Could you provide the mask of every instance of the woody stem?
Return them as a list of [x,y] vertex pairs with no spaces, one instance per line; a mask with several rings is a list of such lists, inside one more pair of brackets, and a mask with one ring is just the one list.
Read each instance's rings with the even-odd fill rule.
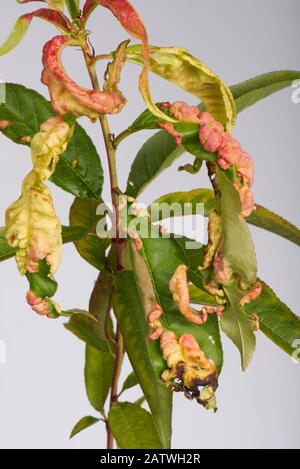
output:
[[[124,270],[124,244],[120,234],[120,226],[119,197],[121,194],[118,184],[116,161],[116,150],[113,144],[112,134],[111,134],[107,118],[104,114],[100,114],[99,119],[105,144],[109,171],[112,203],[114,208],[115,218],[115,237],[111,240],[115,247],[117,255],[117,272]],[[115,352],[115,361],[111,387],[110,404],[110,410],[117,401],[118,391],[118,385],[124,354],[123,340],[118,324],[117,326]],[[100,87],[96,71],[95,62],[89,46],[86,42],[82,47],[84,57],[94,91],[100,91]],[[107,434],[107,449],[113,449],[114,443],[113,435],[107,420],[106,424]]]

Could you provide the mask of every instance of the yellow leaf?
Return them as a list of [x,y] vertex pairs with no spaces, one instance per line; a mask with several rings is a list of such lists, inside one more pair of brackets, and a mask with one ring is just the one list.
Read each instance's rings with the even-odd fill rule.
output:
[[[200,99],[204,104],[207,111],[210,112],[215,119],[223,124],[226,130],[230,132],[236,118],[236,110],[235,103],[230,88],[211,70],[202,62],[190,54],[184,49],[175,47],[165,48],[150,46],[150,71],[175,84]],[[141,46],[132,46],[127,48],[127,59],[132,62],[142,66],[143,64],[142,50]]]
[[7,209],[6,216],[6,236],[8,243],[11,247],[17,248],[16,259],[21,274],[38,272],[39,269],[38,262],[44,258],[50,267],[50,272],[54,273],[57,269],[60,261],[62,241],[61,232],[61,226],[55,211],[50,191],[40,180],[39,175],[33,171],[25,177],[22,187],[22,194],[20,198]]

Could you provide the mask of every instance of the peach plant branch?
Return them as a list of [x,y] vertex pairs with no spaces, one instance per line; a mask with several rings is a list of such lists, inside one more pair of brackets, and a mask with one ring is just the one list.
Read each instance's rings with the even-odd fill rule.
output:
[[[120,230],[119,215],[119,196],[121,192],[118,185],[117,169],[116,164],[116,151],[112,141],[112,136],[106,115],[100,114],[99,119],[105,144],[108,164],[111,190],[111,196],[115,214],[116,224],[116,237],[111,241],[116,245],[117,261],[117,270],[121,272],[124,268],[123,253],[124,243],[121,242],[119,228]],[[124,348],[123,339],[118,324],[117,325],[115,348],[115,360],[111,388],[109,410],[118,401],[118,384],[124,356]],[[87,42],[86,41],[82,48],[89,75],[91,80],[92,86],[95,91],[100,91],[100,86],[96,71],[95,64],[91,50]],[[107,449],[113,449],[114,443],[113,433],[112,432],[108,421],[106,421],[107,441]],[[107,316],[105,320],[107,327]],[[105,327],[106,333],[108,328]]]

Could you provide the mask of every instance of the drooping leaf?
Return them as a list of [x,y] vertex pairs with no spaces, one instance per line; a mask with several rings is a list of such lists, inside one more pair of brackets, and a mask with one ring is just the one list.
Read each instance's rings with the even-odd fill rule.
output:
[[127,353],[130,361],[139,383],[147,400],[153,416],[154,424],[163,448],[169,448],[171,439],[171,423],[172,401],[172,394],[164,385],[160,379],[160,375],[163,371],[165,366],[157,343],[151,342],[148,339],[149,330],[143,306],[133,272],[126,270],[117,275],[114,296],[113,307],[122,332]]
[[118,444],[121,449],[158,449],[163,448],[160,441],[156,430],[153,421],[151,414],[137,405],[127,402],[123,403],[116,403],[111,409],[109,413],[109,424],[113,434]]
[[127,377],[123,384],[121,391],[121,393],[125,392],[125,391],[134,387],[138,384],[138,381],[134,372],[131,372]]
[[253,285],[256,281],[257,269],[256,258],[254,246],[250,233],[245,220],[241,216],[241,205],[238,192],[234,187],[232,183],[224,172],[217,168],[216,172],[219,187],[221,192],[220,213],[222,218],[224,234],[222,245],[222,253],[227,263],[232,270],[239,275],[244,282],[249,285]]
[[[77,337],[84,342],[89,345],[102,352],[108,352],[107,342],[99,336],[98,332],[98,328],[99,324],[96,318],[90,314],[86,312],[74,312],[71,317],[68,323],[64,324],[64,327],[71,332]],[[68,314],[72,313],[72,311],[68,311]]]
[[263,287],[261,295],[255,300],[243,307],[248,313],[253,313],[258,314],[260,322],[260,330],[272,341],[286,352],[291,355],[295,352],[296,342],[300,337],[300,318],[294,314],[292,312],[285,304],[281,302],[271,288],[263,282],[262,283]]
[[[76,123],[74,131],[66,151],[61,157],[51,181],[60,187],[76,196],[85,197],[89,197],[99,199],[101,195],[103,183],[103,171],[98,153],[92,141],[83,128]],[[10,83],[5,83],[5,102],[0,104],[0,121],[4,120],[9,122],[8,126],[2,130],[3,134],[16,143],[27,145],[30,144],[30,138],[38,132],[41,124],[47,120],[55,113],[50,104],[44,97],[33,90],[25,88],[24,86]]]
[[229,305],[227,305],[225,310],[222,315],[221,320],[221,328],[237,347],[240,350],[242,369],[245,370],[249,364],[255,350],[256,340],[251,319],[242,309],[240,306],[240,301],[243,294],[235,285],[224,288],[229,301]]
[[[133,163],[128,180],[127,187],[127,191],[129,195],[136,197],[164,170],[168,168],[171,164],[183,154],[185,150],[183,146],[177,147],[174,139],[164,131],[159,131],[144,143],[144,144],[137,154]],[[237,112],[240,112],[250,106],[270,95],[286,87],[291,85],[292,81],[299,78],[300,72],[296,71],[279,71],[265,74],[259,76],[241,83],[230,88],[236,101]],[[268,83],[267,87],[263,86]]]
[[[112,353],[103,352],[87,344],[85,358],[85,371],[84,369],[86,391],[90,404],[98,411],[102,413],[111,386],[114,366],[114,358]],[[94,287],[89,306],[89,311],[98,319],[98,334],[100,338],[105,339],[105,318],[111,303],[112,289],[112,278],[106,275],[100,274]],[[111,318],[107,322],[109,334],[113,337],[113,328]],[[114,353],[114,349],[110,343],[109,348]]]
[[[299,246],[300,244],[300,230],[294,225],[275,213],[260,205],[256,204],[255,209],[247,219],[247,223],[248,223],[276,234],[290,241]],[[155,200],[152,204],[166,204],[171,207],[174,206],[182,208],[181,212],[184,216],[184,204],[189,204],[188,214],[195,214],[200,212],[197,209],[197,204],[204,204],[204,215],[207,215],[209,211],[215,208],[215,203],[214,192],[209,189],[197,189],[187,192],[179,192],[167,194]],[[169,216],[167,211],[155,211],[152,220],[153,222],[161,220],[167,216],[173,217],[175,213],[171,210]],[[148,210],[151,211],[151,205]]]
[[39,18],[47,21],[51,23],[58,28],[61,32],[68,32],[69,28],[68,23],[62,14],[54,10],[45,8],[42,8],[34,12],[23,15],[17,20],[10,34],[6,40],[0,48],[0,56],[5,54],[9,52],[17,46],[21,42],[27,31],[33,18]]
[[[209,112],[230,131],[236,117],[236,111],[234,101],[230,90],[220,78],[202,62],[190,54],[185,49],[175,48],[162,48],[150,46],[150,69],[151,71],[168,80],[199,98],[204,104],[208,112]],[[128,60],[141,66],[141,50],[140,46],[132,46],[127,49],[127,56]]]
[[92,426],[100,421],[100,419],[92,416],[85,416],[77,422],[72,431],[70,435],[70,439],[72,438],[84,430]]
[[99,238],[96,232],[96,226],[101,217],[96,214],[97,208],[99,204],[99,200],[91,199],[84,199],[76,198],[70,210],[70,225],[74,227],[90,227],[87,235],[75,243],[76,248],[83,259],[84,259],[98,270],[105,270],[106,266],[106,251],[110,243],[109,238]]

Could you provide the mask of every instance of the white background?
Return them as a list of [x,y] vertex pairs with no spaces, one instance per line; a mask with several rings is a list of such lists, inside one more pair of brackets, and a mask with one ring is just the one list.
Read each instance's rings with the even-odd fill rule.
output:
[[[37,318],[25,304],[26,280],[19,277],[14,260],[0,264],[0,339],[5,340],[7,348],[7,365],[0,365],[0,448],[102,448],[106,444],[103,425],[94,426],[69,442],[68,435],[78,419],[93,412],[85,395],[83,378],[84,346],[62,327],[61,322]],[[160,45],[177,45],[185,47],[215,70],[227,83],[234,84],[267,71],[283,69],[300,70],[299,33],[300,4],[298,0],[211,0],[207,2],[199,0],[154,0],[148,1],[134,0],[133,4],[138,8],[148,27],[152,44]],[[300,424],[299,383],[299,365],[259,333],[257,350],[252,363],[246,373],[241,373],[238,352],[224,336],[225,363],[218,393],[219,412],[214,415],[179,395],[175,396],[173,447],[178,448],[299,448]],[[290,87],[240,114],[234,133],[254,159],[256,167],[255,198],[257,202],[284,215],[296,225],[300,225],[299,202],[299,153],[300,105],[292,104]],[[294,311],[299,312],[299,249],[289,242],[253,227],[252,232],[256,243],[260,275]],[[47,90],[40,82],[42,45],[57,32],[49,25],[35,19],[23,43],[9,55],[0,58],[0,78],[34,88],[48,97]],[[65,309],[73,307],[86,308],[90,291],[97,274],[93,268],[83,262],[72,246],[65,246],[63,254],[63,262],[57,275],[59,290],[56,298]],[[15,145],[1,136],[0,209],[0,225],[4,225],[4,214],[7,206],[19,196],[21,180],[30,168],[29,149]],[[177,173],[178,164],[192,160],[186,155],[163,175],[145,192],[143,201],[147,204],[162,193],[208,186],[205,170],[200,177]],[[90,23],[91,39],[98,53],[112,50],[127,36],[106,10],[98,8]],[[122,131],[145,107],[135,88],[139,71],[134,65],[127,65],[121,87],[129,101],[124,113],[110,120],[114,132]],[[142,142],[150,133],[145,132],[131,138],[121,146],[118,158],[120,179],[124,185],[132,161]],[[36,6],[21,6],[10,0],[2,1],[0,41],[4,40],[17,16]],[[151,77],[154,100],[176,100],[180,98],[196,103],[195,99],[156,77]],[[88,80],[79,51],[72,50],[65,54],[66,69],[82,84],[88,86]],[[67,223],[68,210],[73,198],[52,186],[57,210],[63,223]],[[107,168],[98,126],[83,120],[101,155],[106,174]],[[141,395],[135,391],[128,394],[128,398]]]

